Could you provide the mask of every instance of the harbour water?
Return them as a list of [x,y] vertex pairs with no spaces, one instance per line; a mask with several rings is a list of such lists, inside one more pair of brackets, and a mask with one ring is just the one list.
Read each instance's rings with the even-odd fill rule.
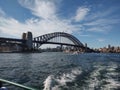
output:
[[[92,53],[74,54],[70,54],[58,52],[45,52],[43,53],[1,53],[0,56],[0,78],[4,79],[18,83],[41,90],[120,90],[120,54]],[[3,85],[7,86],[9,90],[24,90],[21,88],[19,88],[6,84]]]

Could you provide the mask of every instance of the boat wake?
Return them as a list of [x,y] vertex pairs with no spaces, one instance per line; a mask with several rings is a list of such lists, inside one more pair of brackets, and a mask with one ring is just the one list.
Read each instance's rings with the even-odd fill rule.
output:
[[72,83],[76,78],[77,76],[81,74],[81,72],[82,72],[80,68],[74,68],[76,69],[72,69],[70,73],[63,73],[62,75],[58,76],[51,75],[47,77],[47,78],[44,82],[44,89],[42,90],[60,90],[65,87],[67,87],[68,83]]
[[114,63],[109,63],[111,64],[107,66],[101,65],[95,65],[94,68],[95,68],[90,74],[90,75],[87,80],[85,80],[86,83],[83,87],[82,85],[82,90],[84,87],[84,90],[120,90],[120,80],[119,82],[120,75],[119,77],[120,73],[119,71],[116,71],[119,69],[118,65]]
[[60,75],[56,76],[57,75],[49,75],[45,81],[44,82],[44,90],[119,90],[120,88],[120,81],[119,77],[120,79],[119,65],[116,63],[109,63],[108,65],[100,64],[102,63],[97,63],[93,65],[93,67],[94,69],[89,71],[85,71],[80,68],[77,68],[73,69],[68,73],[64,73]]

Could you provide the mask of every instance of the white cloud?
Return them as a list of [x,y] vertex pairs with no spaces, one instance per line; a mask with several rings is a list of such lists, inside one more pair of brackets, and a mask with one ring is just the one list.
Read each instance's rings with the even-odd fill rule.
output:
[[44,19],[48,19],[56,17],[55,14],[56,16],[56,10],[57,12],[56,8],[57,10],[55,3],[56,3],[55,0],[20,0],[19,3],[24,7],[32,11],[32,14],[39,17]]
[[5,14],[5,13],[0,7],[0,16],[4,16]]
[[78,22],[82,20],[83,20],[90,10],[91,9],[80,7],[79,7],[76,12],[76,16],[74,18],[76,22]]
[[116,12],[117,12],[115,7],[114,9],[111,8],[103,11],[96,11],[96,14],[95,12],[90,14],[87,18],[86,17],[84,22],[86,22],[82,24],[86,27],[87,27],[86,31],[96,32],[100,33],[99,32],[105,33],[111,31],[115,26],[116,25],[120,22],[120,20],[118,16],[115,15],[117,14],[112,14]]
[[[27,25],[31,30],[35,30],[33,31],[38,33],[35,33],[38,35],[39,33],[39,35],[53,32],[61,32],[59,31],[64,32],[62,31],[66,32],[71,33],[73,32],[73,29],[75,31],[79,29],[73,25],[70,24],[72,23],[70,23],[66,20],[67,21],[57,19],[53,20],[55,19],[51,20],[39,20],[41,21],[37,20],[31,19],[33,20],[28,20],[26,24],[27,24]],[[36,21],[38,22],[35,22]]]
[[85,23],[84,25],[91,26],[99,25],[100,26],[110,25],[114,24],[119,23],[120,19],[113,19],[101,18],[103,19],[99,18],[101,19],[97,19],[90,22]]
[[[28,26],[27,26],[12,18],[10,18],[0,17],[0,27],[1,33],[1,37],[7,37],[12,36],[17,37],[15,36],[21,37],[21,35],[24,31],[28,31],[29,30]],[[8,33],[8,36],[5,36],[3,35],[7,35]]]
[[[59,14],[58,11],[59,7],[58,7],[61,0],[60,1],[56,0],[19,0],[20,5],[21,5],[29,10],[34,16],[38,16],[36,18],[32,17],[26,20],[24,23],[20,22],[17,20],[6,15],[5,16],[5,12],[1,9],[0,10],[0,14],[2,14],[2,16],[0,16],[0,32],[1,36],[5,35],[5,33],[9,35],[6,37],[12,36],[21,37],[21,35],[23,32],[32,31],[35,37],[43,34],[55,32],[66,32],[70,33],[77,32],[78,34],[78,30],[80,32],[84,32],[84,30],[92,32],[105,32],[111,30],[112,26],[112,24],[115,24],[119,22],[120,20],[118,19],[111,19],[105,18],[104,19],[105,15],[108,15],[110,12],[106,14],[104,14],[104,17],[101,16],[100,18],[96,17],[93,19],[88,18],[89,15],[90,15],[89,11],[90,11],[90,9],[86,7],[79,7],[76,11],[76,15],[68,19],[64,19],[59,17],[58,14]],[[84,21],[84,23],[78,23],[72,24],[73,20],[76,22]],[[82,36],[86,36],[88,35],[84,35]],[[100,13],[99,15],[101,15]],[[86,28],[87,26],[87,30]]]
[[92,35],[85,34],[81,34],[78,36],[85,37],[92,37]]
[[96,32],[105,32],[105,30],[101,27],[102,28],[98,27],[100,28],[96,27],[92,27],[92,28],[87,29],[87,31]]
[[106,39],[100,38],[98,39],[97,40],[97,41],[102,42],[106,41],[104,40]]
[[0,36],[7,34],[9,35],[4,37],[15,36],[21,38],[21,35],[23,32],[32,31],[34,36],[36,37],[37,36],[48,33],[57,32],[66,32],[70,33],[75,32],[79,30],[81,30],[82,25],[73,25],[71,22],[71,18],[70,20],[64,19],[59,18],[57,15],[57,7],[56,5],[57,1],[53,0],[49,1],[51,0],[23,0],[19,1],[20,4],[31,11],[31,13],[32,13],[36,16],[38,16],[38,18],[32,18],[32,17],[24,22],[25,23],[22,23],[15,19],[7,16],[7,18],[3,16],[0,17],[0,29],[3,34]]
[[103,10],[99,10],[90,14],[87,19],[86,17],[86,20],[91,20],[89,21],[93,20],[91,21],[98,19],[103,19],[104,18],[105,19],[109,17],[110,15],[110,17],[114,16],[110,14],[112,14],[119,8],[117,7],[110,7],[108,10],[108,8]]
[[101,26],[99,25],[95,25],[93,26],[88,28],[87,31],[96,32],[101,33],[99,32],[103,33],[107,33],[113,28],[109,25],[103,26],[105,25]]

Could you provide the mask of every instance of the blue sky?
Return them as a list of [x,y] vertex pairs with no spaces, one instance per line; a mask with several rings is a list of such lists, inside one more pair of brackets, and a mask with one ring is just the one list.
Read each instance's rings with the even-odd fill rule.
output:
[[75,36],[83,43],[87,43],[89,47],[93,48],[97,48],[106,46],[110,44],[114,46],[120,46],[120,0],[0,0],[0,37],[4,37],[21,38],[21,35],[23,32],[32,31],[35,37],[44,34],[54,32],[63,32],[63,31],[71,34]]

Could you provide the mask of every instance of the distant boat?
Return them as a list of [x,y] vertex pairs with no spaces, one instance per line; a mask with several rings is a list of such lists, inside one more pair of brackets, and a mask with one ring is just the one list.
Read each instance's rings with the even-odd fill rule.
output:
[[73,54],[81,54],[85,52],[74,51],[76,52],[73,52]]

